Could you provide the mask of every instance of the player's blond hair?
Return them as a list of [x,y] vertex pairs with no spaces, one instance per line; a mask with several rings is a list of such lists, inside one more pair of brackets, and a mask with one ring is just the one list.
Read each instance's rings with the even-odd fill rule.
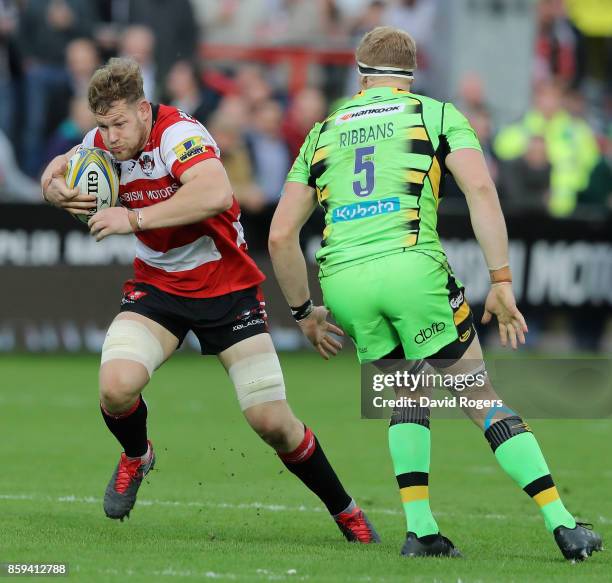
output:
[[130,104],[144,98],[143,80],[140,68],[137,62],[128,58],[111,58],[106,65],[95,72],[90,81],[88,89],[88,101],[90,110],[95,114],[105,115],[115,101],[125,100]]
[[365,34],[356,50],[356,58],[358,62],[373,67],[389,66],[407,70],[413,70],[417,67],[416,52],[416,45],[414,39],[406,32],[390,26],[379,26]]

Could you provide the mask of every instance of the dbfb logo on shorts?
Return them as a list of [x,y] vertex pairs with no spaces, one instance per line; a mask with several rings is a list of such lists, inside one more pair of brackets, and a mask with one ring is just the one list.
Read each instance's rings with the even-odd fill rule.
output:
[[417,344],[422,344],[428,341],[435,336],[445,330],[445,322],[433,322],[431,326],[427,328],[420,330],[414,339]]
[[365,118],[375,117],[395,114],[403,112],[405,108],[405,104],[393,104],[395,105],[372,106],[367,106],[355,109],[341,114],[336,117],[335,125],[340,125],[349,122],[359,120]]

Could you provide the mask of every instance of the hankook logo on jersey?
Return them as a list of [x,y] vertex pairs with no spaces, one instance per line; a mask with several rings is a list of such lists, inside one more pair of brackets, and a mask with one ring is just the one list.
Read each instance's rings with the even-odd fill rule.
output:
[[403,112],[405,108],[405,104],[393,104],[395,105],[377,106],[367,106],[351,110],[351,111],[342,113],[336,117],[335,124],[337,125],[365,118],[396,114]]
[[417,344],[422,344],[430,340],[434,336],[442,332],[445,328],[445,322],[433,322],[431,326],[425,329],[421,329],[414,339]]

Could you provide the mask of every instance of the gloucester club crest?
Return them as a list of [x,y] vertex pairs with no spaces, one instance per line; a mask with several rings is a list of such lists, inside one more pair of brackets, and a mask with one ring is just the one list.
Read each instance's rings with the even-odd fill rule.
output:
[[152,175],[155,165],[153,157],[148,154],[143,154],[138,161],[143,173],[148,176]]

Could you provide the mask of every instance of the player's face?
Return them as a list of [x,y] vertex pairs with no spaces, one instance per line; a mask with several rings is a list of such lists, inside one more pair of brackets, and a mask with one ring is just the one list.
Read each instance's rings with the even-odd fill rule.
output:
[[105,145],[109,150],[114,158],[121,161],[134,158],[143,148],[148,138],[151,125],[151,106],[146,100],[141,100],[135,103],[128,103],[124,100],[113,102],[112,106],[104,115],[96,114],[96,121]]

